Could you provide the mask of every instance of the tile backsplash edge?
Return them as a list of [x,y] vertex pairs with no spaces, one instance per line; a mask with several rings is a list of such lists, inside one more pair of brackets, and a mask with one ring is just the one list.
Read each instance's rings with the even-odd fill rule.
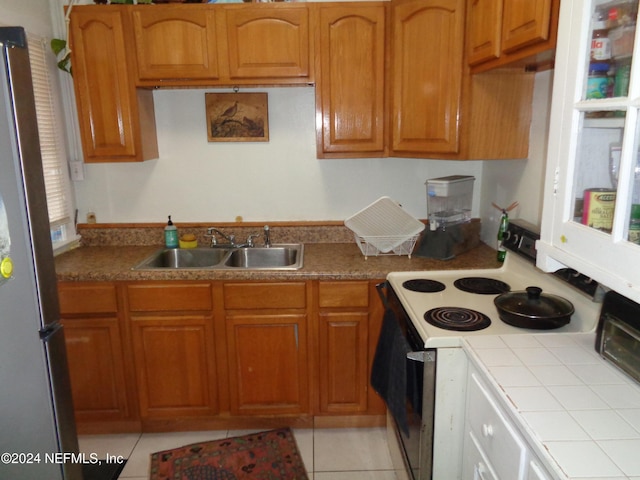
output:
[[[155,226],[137,226],[129,224],[125,226],[111,226],[96,228],[92,226],[80,224],[78,228],[82,246],[129,246],[164,245],[164,232],[163,227]],[[275,225],[270,227],[272,243],[350,243],[355,241],[352,231],[343,225],[321,225],[281,226]],[[234,234],[238,242],[243,242],[249,235],[256,234],[260,235],[255,241],[257,245],[262,244],[262,228],[251,226],[220,227],[220,230],[227,234]],[[209,246],[210,238],[206,237],[206,227],[181,227],[177,224],[179,235],[190,234],[195,235],[199,246]]]

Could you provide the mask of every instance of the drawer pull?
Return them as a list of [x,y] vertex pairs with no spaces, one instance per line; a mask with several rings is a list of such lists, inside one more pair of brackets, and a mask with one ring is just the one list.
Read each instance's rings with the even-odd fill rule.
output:
[[487,473],[487,469],[483,463],[479,462],[476,466],[475,464],[474,473],[474,480],[485,480],[488,478],[484,475]]
[[482,427],[482,433],[484,437],[492,437],[494,432],[491,424],[483,424]]

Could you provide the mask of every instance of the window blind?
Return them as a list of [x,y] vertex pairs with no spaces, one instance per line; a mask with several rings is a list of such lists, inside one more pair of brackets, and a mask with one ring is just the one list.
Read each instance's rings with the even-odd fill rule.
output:
[[59,129],[64,127],[64,123],[56,111],[52,91],[52,87],[47,61],[48,45],[45,39],[31,34],[27,34],[28,41],[37,119],[39,134],[50,227],[53,229],[71,222],[69,194],[66,176],[66,161],[60,135]]

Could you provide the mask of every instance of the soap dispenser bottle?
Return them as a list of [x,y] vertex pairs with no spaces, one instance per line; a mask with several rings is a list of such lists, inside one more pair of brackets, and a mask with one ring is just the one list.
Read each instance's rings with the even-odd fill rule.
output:
[[171,220],[170,214],[168,217],[168,221],[167,225],[164,230],[165,246],[168,248],[178,248],[179,243],[178,239],[178,235],[177,228]]

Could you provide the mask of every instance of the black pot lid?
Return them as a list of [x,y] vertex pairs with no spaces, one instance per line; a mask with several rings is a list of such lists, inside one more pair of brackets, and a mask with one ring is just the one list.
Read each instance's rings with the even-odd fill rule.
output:
[[505,312],[530,318],[551,318],[574,314],[574,307],[572,303],[564,298],[556,295],[542,293],[542,288],[531,286],[524,291],[517,291],[504,293],[498,296],[494,300],[494,304],[501,310]]

